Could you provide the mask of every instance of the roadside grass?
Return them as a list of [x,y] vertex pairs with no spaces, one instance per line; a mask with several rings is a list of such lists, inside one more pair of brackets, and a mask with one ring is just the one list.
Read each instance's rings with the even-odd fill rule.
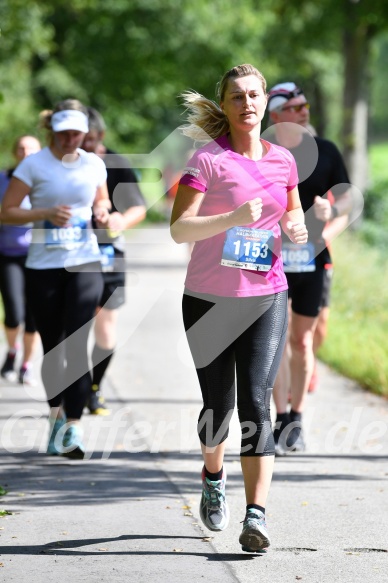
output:
[[371,177],[370,184],[364,194],[364,220],[361,226],[361,233],[363,237],[368,243],[381,249],[386,250],[388,246],[388,198],[386,194],[388,189],[388,176],[387,169],[388,149],[388,142],[381,142],[371,145],[369,152],[370,171]]
[[[6,516],[12,514],[10,511],[0,508],[0,517]],[[0,496],[3,496],[7,494],[9,492],[6,490],[0,485]]]
[[378,182],[384,179],[387,179],[387,166],[388,146],[388,142],[377,142],[379,143],[372,144],[369,149],[369,155],[370,169],[373,180],[373,182]]
[[388,397],[388,344],[387,340],[388,318],[388,260],[381,250],[367,246],[361,237],[356,233],[348,230],[335,240],[333,244],[334,274],[328,337],[320,351],[319,357],[328,364],[344,375],[355,380],[370,391]]

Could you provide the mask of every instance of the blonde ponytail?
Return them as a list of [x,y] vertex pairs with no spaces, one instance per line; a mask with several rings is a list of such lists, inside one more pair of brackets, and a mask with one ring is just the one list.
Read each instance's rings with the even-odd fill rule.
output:
[[39,127],[40,127],[47,130],[51,130],[51,118],[53,114],[53,110],[44,110],[39,113]]
[[224,113],[218,104],[195,91],[185,91],[180,95],[188,112],[187,119],[189,125],[181,126],[182,133],[197,142],[205,143],[215,139],[228,132],[229,128],[229,123]]

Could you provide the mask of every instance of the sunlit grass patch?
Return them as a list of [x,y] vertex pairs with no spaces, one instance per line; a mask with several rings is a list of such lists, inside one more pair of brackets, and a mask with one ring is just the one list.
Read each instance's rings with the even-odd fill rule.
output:
[[333,256],[335,265],[329,325],[329,337],[319,353],[321,358],[340,372],[353,379],[374,392],[388,396],[388,344],[387,340],[388,320],[388,260],[382,252],[367,246],[355,233],[345,232],[333,243]]

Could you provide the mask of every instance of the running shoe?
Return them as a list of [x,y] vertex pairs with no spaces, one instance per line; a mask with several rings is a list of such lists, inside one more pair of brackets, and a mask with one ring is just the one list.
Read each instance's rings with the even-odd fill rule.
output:
[[18,380],[20,384],[24,384],[30,386],[36,386],[37,382],[36,381],[33,377],[32,368],[31,366],[25,367],[27,366],[22,366],[20,369],[19,373]]
[[57,419],[49,419],[50,426],[49,431],[49,440],[47,448],[47,455],[60,455],[62,451],[61,447],[56,443],[56,437],[61,428],[65,425],[66,421],[65,417]]
[[60,455],[73,459],[83,459],[85,455],[85,450],[82,441],[82,429],[77,425],[70,425],[66,431],[64,435],[63,442],[63,448]]
[[287,437],[287,447],[288,451],[295,452],[302,452],[306,450],[306,446],[303,429],[301,423],[302,422],[293,421],[292,424],[294,426],[290,431]]
[[96,415],[102,416],[106,416],[110,415],[111,411],[107,408],[105,404],[105,400],[100,390],[98,385],[92,385],[92,390],[88,401],[87,406],[91,414]]
[[223,470],[222,480],[212,481],[205,477],[205,468],[202,469],[202,482],[203,486],[200,507],[200,516],[202,521],[207,528],[212,531],[222,531],[228,526],[229,520],[229,509],[225,497],[226,472]]
[[0,372],[1,376],[5,379],[9,381],[14,381],[17,377],[16,373],[14,369],[15,364],[16,352],[14,352],[8,351],[4,362]]
[[239,539],[239,541],[242,546],[242,550],[246,552],[264,552],[270,545],[270,541],[264,513],[258,509],[250,508],[247,511],[243,524],[243,529]]
[[[285,421],[281,422],[277,420],[273,431],[274,440],[275,448],[275,457],[281,457],[287,455],[288,451],[287,442],[287,438],[288,432],[287,428],[290,422],[288,416]],[[280,427],[277,427],[276,425],[280,425]]]

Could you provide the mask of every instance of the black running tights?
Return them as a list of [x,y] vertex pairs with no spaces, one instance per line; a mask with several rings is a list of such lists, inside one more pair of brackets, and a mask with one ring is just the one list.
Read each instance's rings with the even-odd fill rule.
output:
[[26,256],[9,257],[0,254],[0,291],[2,296],[4,308],[4,325],[8,328],[13,329],[24,323],[25,332],[30,333],[34,333],[36,329],[29,305],[26,300],[25,283],[25,266]]
[[235,406],[235,378],[237,382],[237,408],[242,431],[241,446],[241,455],[246,456],[274,455],[274,444],[270,416],[270,400],[273,386],[285,345],[287,324],[287,291],[267,296],[236,298],[192,295],[187,290],[183,297],[183,317],[188,341],[196,368],[203,399],[203,407],[199,415],[198,430],[200,441],[207,446],[215,446],[224,441],[228,435],[229,421]]
[[51,269],[41,270],[27,269],[27,292],[37,327],[42,340],[44,354],[41,374],[50,407],[57,407],[63,404],[68,418],[80,419],[91,388],[91,377],[89,369],[87,346],[88,336],[103,287],[102,275],[97,264],[89,264],[71,272],[64,269]]

